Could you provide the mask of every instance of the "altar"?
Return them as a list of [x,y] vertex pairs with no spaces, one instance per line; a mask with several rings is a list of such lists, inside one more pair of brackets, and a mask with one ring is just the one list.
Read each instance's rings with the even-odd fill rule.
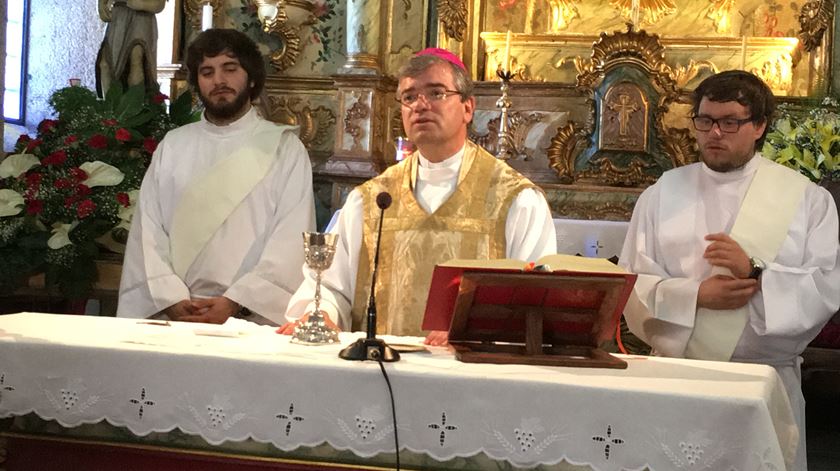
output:
[[[217,458],[218,462],[255,463],[276,469],[305,469],[313,460],[317,469],[394,467],[395,431],[388,391],[378,363],[343,361],[336,357],[341,345],[311,347],[292,344],[269,328],[238,321],[224,326],[156,322],[127,319],[24,313],[0,316],[0,421],[7,444],[7,469],[61,469],[87,447],[119,446],[118,451],[87,453],[90,460],[107,455],[112,466],[153,452],[158,469],[198,469],[163,465],[177,460]],[[404,353],[402,361],[384,365],[393,389],[400,454],[404,469],[511,469],[515,468],[616,470],[623,469],[785,469],[793,460],[798,434],[783,385],[771,366],[626,356],[627,370],[459,363],[446,348],[431,348],[423,353]],[[386,338],[390,343],[417,344],[420,338]],[[342,333],[341,344],[351,343],[358,334]],[[93,462],[82,469],[101,469]],[[63,449],[64,456],[46,451]]]

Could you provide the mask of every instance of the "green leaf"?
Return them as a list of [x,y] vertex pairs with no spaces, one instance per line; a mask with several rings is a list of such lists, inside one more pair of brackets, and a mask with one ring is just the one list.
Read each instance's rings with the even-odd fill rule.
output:
[[187,124],[198,120],[194,118],[192,110],[192,95],[189,91],[185,91],[170,103],[170,117],[172,121],[176,126]]
[[144,110],[145,89],[142,83],[128,88],[125,93],[121,98],[115,110],[118,118],[121,122],[126,119],[140,113]]

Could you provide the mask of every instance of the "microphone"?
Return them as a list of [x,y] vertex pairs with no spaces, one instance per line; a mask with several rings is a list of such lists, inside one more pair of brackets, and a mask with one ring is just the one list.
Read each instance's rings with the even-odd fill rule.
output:
[[392,196],[386,191],[381,191],[376,198],[376,203],[380,211],[380,215],[378,227],[368,303],[367,308],[367,327],[366,338],[358,340],[349,346],[340,351],[339,357],[343,359],[360,361],[369,360],[391,362],[400,360],[400,356],[398,352],[390,347],[382,340],[376,338],[376,330],[377,314],[375,298],[375,290],[378,268],[382,227],[384,216],[384,212],[392,203]]

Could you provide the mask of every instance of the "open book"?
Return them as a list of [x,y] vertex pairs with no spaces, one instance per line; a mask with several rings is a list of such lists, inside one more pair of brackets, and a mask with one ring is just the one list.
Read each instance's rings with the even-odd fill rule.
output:
[[[493,336],[492,332],[498,332],[499,340],[516,341],[516,332],[524,332],[525,319],[512,313],[530,310],[541,310],[550,314],[557,311],[557,316],[546,315],[544,331],[587,344],[596,344],[611,337],[637,277],[605,259],[556,254],[543,257],[535,264],[509,259],[481,260],[452,260],[436,267],[432,278],[422,329],[427,330],[450,330],[453,316],[457,310],[472,310],[468,325],[462,327],[470,334]],[[469,287],[462,287],[462,279],[470,277]]]

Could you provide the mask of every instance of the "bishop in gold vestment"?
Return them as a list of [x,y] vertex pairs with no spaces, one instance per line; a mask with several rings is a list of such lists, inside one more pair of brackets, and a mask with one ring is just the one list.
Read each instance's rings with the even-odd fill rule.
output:
[[[550,210],[542,192],[532,183],[509,166],[466,139],[466,130],[474,109],[471,83],[462,64],[454,55],[442,50],[426,50],[415,56],[401,72],[398,93],[407,134],[419,149],[410,157],[357,188],[348,197],[334,231],[340,236],[333,265],[324,273],[321,306],[342,330],[365,330],[364,312],[367,302],[380,212],[375,197],[384,190],[391,194],[394,203],[384,212],[376,295],[378,316],[377,329],[379,334],[422,335],[421,325],[433,269],[436,264],[455,258],[469,259],[514,258],[531,261],[556,252],[556,237]],[[314,288],[313,276],[307,272],[305,281],[290,301],[286,316],[288,321],[295,321],[310,311]],[[446,342],[440,333],[431,333],[426,342],[437,344]],[[291,334],[292,324],[283,328]]]

